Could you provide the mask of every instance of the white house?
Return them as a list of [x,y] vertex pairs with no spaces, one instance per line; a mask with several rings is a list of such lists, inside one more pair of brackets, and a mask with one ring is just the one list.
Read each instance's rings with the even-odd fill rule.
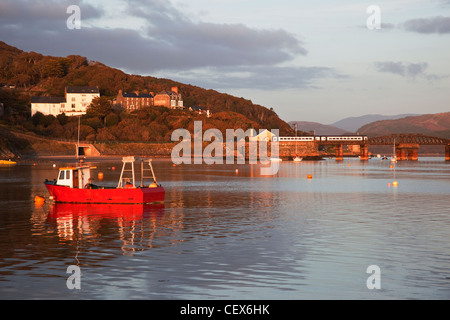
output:
[[100,97],[100,95],[98,87],[81,86],[79,87],[65,87],[65,97],[31,97],[31,116],[38,112],[40,112],[46,115],[52,115],[56,116],[60,114],[64,113],[68,116],[74,116],[81,115],[86,113],[87,108],[95,97]]
[[78,115],[85,114],[87,108],[91,103],[93,99],[100,96],[98,87],[79,86],[77,87],[66,87],[65,90],[66,101],[65,110],[66,115],[70,116],[71,115]]
[[[277,136],[265,128],[263,131],[256,135],[252,135],[249,139],[251,140],[249,141],[269,141],[273,140],[274,136],[275,137]],[[256,133],[255,131],[252,132]]]
[[52,115],[56,116],[62,113],[62,106],[65,106],[66,99],[63,97],[31,97],[31,116],[39,112],[45,115]]

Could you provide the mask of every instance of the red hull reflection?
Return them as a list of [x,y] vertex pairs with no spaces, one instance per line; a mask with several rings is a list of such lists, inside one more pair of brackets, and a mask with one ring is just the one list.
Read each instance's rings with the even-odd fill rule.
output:
[[155,204],[151,205],[139,204],[83,204],[61,203],[54,203],[50,208],[48,216],[50,219],[61,218],[66,218],[70,217],[73,218],[81,216],[88,216],[102,218],[121,218],[127,220],[133,220],[145,218],[159,218],[164,215],[164,204]]
[[115,238],[123,243],[120,247],[124,254],[131,254],[136,251],[143,250],[142,243],[146,243],[147,247],[152,247],[152,241],[156,226],[160,221],[164,221],[164,205],[128,205],[106,204],[79,204],[55,203],[49,208],[49,212],[47,218],[51,225],[53,225],[60,241],[92,241],[93,239],[104,238],[110,239]]

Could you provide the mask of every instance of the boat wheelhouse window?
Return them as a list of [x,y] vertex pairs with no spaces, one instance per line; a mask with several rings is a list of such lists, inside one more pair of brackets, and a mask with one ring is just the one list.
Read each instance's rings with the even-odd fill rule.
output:
[[69,170],[67,170],[66,173],[66,179],[69,180],[70,180],[70,175],[71,171]]
[[63,169],[61,172],[60,170],[59,180],[64,180],[65,178],[65,172]]

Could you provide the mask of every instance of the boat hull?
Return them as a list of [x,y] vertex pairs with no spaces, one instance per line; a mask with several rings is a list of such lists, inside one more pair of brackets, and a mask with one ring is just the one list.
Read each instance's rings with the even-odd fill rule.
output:
[[16,162],[8,160],[0,160],[0,166],[12,166],[16,164]]
[[62,203],[103,203],[126,204],[139,204],[164,203],[165,191],[163,187],[157,187],[151,188],[147,187],[139,188],[101,188],[83,189],[71,188],[67,186],[58,185],[52,182],[44,182],[45,186],[55,202]]

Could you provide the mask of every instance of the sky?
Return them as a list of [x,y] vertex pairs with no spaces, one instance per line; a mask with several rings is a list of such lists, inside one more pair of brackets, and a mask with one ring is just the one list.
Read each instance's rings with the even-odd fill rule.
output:
[[[275,111],[285,121],[311,121],[330,124],[345,118],[373,114],[394,115],[408,113],[420,114],[450,112],[450,0],[393,0],[389,1],[335,0],[302,1],[298,0],[183,0],[0,0],[0,40],[25,51],[32,51],[54,56],[80,55],[132,74],[165,78],[245,98]],[[80,11],[70,10],[74,4]]]

